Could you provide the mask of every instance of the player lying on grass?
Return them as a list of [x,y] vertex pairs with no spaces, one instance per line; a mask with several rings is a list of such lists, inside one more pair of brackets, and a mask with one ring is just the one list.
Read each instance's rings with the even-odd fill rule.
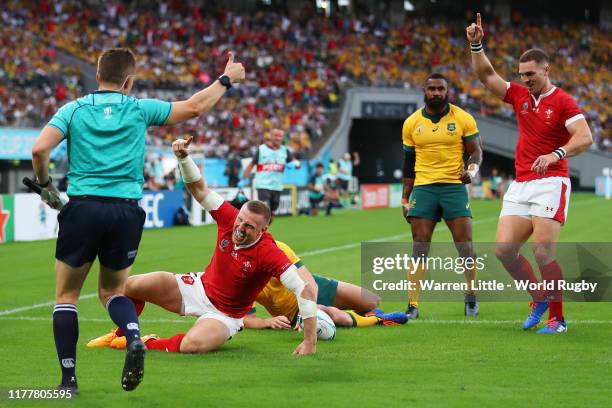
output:
[[[329,314],[336,326],[349,327],[365,327],[379,324],[386,325],[395,325],[407,323],[406,313],[396,312],[386,314],[377,308],[381,299],[376,295],[356,285],[312,274],[318,288],[318,295],[317,300],[318,308]],[[272,277],[266,286],[257,297],[256,301],[266,309],[272,317],[268,318],[257,317],[255,304],[244,319],[244,327],[252,329],[290,329],[295,326],[299,310],[296,297],[282,285],[278,279]],[[277,245],[293,263],[299,271],[310,273],[301,260],[288,245],[276,240]]]
[[[378,296],[356,285],[319,276],[312,275],[318,286],[317,306],[331,317],[336,326],[349,327],[365,327],[379,324],[386,325],[397,325],[406,323],[408,319],[405,313],[401,312],[383,313],[378,307],[380,300]],[[256,316],[255,304],[244,318],[244,327],[251,329],[290,329],[296,326],[299,309],[298,302],[294,294],[290,291],[277,279],[272,277],[266,286],[257,297],[256,301],[267,309],[272,317],[268,318],[261,318]],[[112,330],[111,332],[90,341],[88,347],[109,347],[121,349],[125,348],[126,342],[120,331]],[[280,241],[276,241],[277,245],[293,263],[300,273],[310,274],[301,260],[288,245]],[[145,275],[138,275],[128,278],[127,294],[131,297],[134,281]],[[147,346],[155,345],[155,335],[143,336]],[[145,302],[134,300],[140,314]],[[179,275],[182,279],[193,280],[189,275]],[[352,309],[346,311],[340,309]]]
[[[139,315],[147,301],[174,313],[200,317],[186,334],[178,334],[170,338],[142,337],[148,349],[164,350],[169,352],[202,353],[218,349],[243,328],[243,318],[251,308],[254,301],[271,277],[275,277],[296,296],[300,313],[304,318],[304,340],[296,349],[294,354],[313,354],[316,350],[317,285],[308,271],[299,271],[278,247],[267,230],[271,215],[269,207],[261,201],[248,201],[240,212],[208,187],[198,168],[187,153],[191,139],[174,141],[173,147],[186,186],[194,197],[211,215],[217,222],[218,234],[212,259],[203,272],[183,274],[175,274],[167,272],[155,272],[129,277],[126,287],[126,293],[134,302]],[[108,336],[123,336],[117,331]]]

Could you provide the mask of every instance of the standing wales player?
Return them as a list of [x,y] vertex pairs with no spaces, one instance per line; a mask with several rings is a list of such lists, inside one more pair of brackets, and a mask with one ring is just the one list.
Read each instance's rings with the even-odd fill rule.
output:
[[[556,259],[555,247],[560,233],[560,227],[566,222],[571,188],[566,157],[575,156],[588,149],[592,142],[591,132],[585,119],[575,100],[565,92],[552,84],[549,77],[550,61],[546,53],[538,49],[530,49],[523,53],[519,60],[518,73],[525,86],[512,82],[507,82],[497,74],[485,54],[481,42],[484,36],[480,14],[477,14],[477,21],[466,28],[467,38],[471,45],[472,66],[475,73],[488,90],[514,108],[518,124],[518,136],[515,165],[516,179],[509,187],[504,197],[496,237],[496,255],[514,279],[538,283],[529,261],[518,252],[529,237],[533,237],[533,252],[543,280],[557,283],[563,279],[562,270]],[[550,307],[548,324],[537,333],[561,333],[567,331],[567,325],[564,319],[561,290],[555,284],[555,289],[550,291],[531,290],[531,311],[523,325],[523,329],[527,330],[537,325],[545,311]]]

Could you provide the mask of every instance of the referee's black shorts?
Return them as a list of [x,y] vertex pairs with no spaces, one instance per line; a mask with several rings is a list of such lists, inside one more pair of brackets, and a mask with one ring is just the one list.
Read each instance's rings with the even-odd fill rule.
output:
[[56,248],[56,259],[76,268],[92,261],[98,256],[101,265],[116,270],[125,269],[134,263],[141,238],[146,215],[145,211],[139,207],[138,200],[107,197],[85,196],[73,196],[68,203],[58,215],[59,230]]

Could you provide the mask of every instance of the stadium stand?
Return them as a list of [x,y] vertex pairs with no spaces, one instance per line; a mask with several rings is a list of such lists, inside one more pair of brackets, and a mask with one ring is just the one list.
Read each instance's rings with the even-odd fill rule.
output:
[[[195,7],[188,2],[110,2],[89,4],[71,0],[37,3],[26,9],[21,2],[10,0],[2,14],[2,64],[0,68],[0,125],[21,126],[41,126],[63,101],[79,91],[78,72],[67,72],[57,63],[56,50],[61,50],[94,64],[101,49],[114,46],[130,46],[138,56],[138,81],[134,95],[173,99],[186,96],[210,82],[223,69],[225,51],[231,48],[247,68],[248,79],[245,85],[236,88],[201,123],[196,120],[180,127],[156,129],[149,133],[148,144],[162,146],[178,135],[193,134],[200,149],[208,156],[222,157],[234,150],[247,157],[266,131],[276,125],[287,129],[289,146],[302,155],[307,155],[312,145],[322,138],[331,112],[337,108],[339,99],[346,88],[354,85],[417,88],[431,70],[445,71],[453,83],[452,98],[482,115],[514,120],[510,107],[487,95],[470,70],[464,31],[471,14],[464,20],[427,22],[420,18],[407,19],[401,27],[395,27],[385,20],[372,17],[336,16],[329,19],[310,6],[290,17],[277,12],[238,14]],[[577,98],[589,121],[595,139],[594,148],[612,152],[612,108],[609,97],[612,86],[610,36],[604,30],[584,24],[553,27],[533,25],[523,27],[520,39],[513,28],[494,19],[487,29],[487,53],[504,78],[516,78],[517,59],[523,49],[539,46],[552,52],[554,69],[551,75],[556,82]],[[4,46],[20,40],[29,45],[18,50]]]

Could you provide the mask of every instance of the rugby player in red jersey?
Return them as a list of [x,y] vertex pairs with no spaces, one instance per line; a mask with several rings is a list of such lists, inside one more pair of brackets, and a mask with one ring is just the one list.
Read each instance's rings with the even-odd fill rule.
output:
[[484,36],[480,13],[475,22],[465,29],[470,44],[473,70],[485,87],[496,96],[513,106],[518,124],[518,137],[515,166],[516,176],[504,197],[496,237],[496,255],[514,279],[537,283],[537,279],[528,260],[518,252],[531,235],[533,242],[533,250],[543,281],[555,281],[555,289],[550,291],[531,290],[531,312],[522,326],[526,330],[538,325],[543,313],[550,307],[548,324],[537,333],[561,333],[567,331],[562,305],[562,294],[557,283],[563,279],[562,269],[556,260],[556,247],[561,228],[567,217],[571,187],[566,157],[575,156],[588,149],[592,142],[591,131],[576,101],[561,89],[553,85],[549,77],[550,59],[543,50],[529,49],[520,56],[518,70],[519,76],[524,85],[506,81],[499,76],[486,56],[481,42]]
[[[192,138],[175,140],[173,150],[178,159],[182,175],[187,187],[196,200],[206,209],[217,222],[218,232],[214,253],[210,262],[203,272],[184,274],[175,274],[168,272],[155,272],[129,277],[125,293],[134,301],[139,315],[146,302],[154,303],[174,313],[200,317],[186,334],[178,334],[169,338],[143,337],[147,348],[171,352],[202,353],[218,349],[243,327],[243,319],[250,310],[255,299],[271,278],[275,277],[297,297],[300,316],[304,317],[304,340],[295,350],[294,355],[313,354],[316,350],[316,338],[317,286],[310,273],[298,270],[277,245],[267,230],[271,215],[268,205],[260,201],[249,201],[239,211],[215,192],[209,189],[198,168],[188,154],[188,148]],[[110,345],[116,348],[121,348],[122,333],[115,331],[92,341],[90,346]]]

